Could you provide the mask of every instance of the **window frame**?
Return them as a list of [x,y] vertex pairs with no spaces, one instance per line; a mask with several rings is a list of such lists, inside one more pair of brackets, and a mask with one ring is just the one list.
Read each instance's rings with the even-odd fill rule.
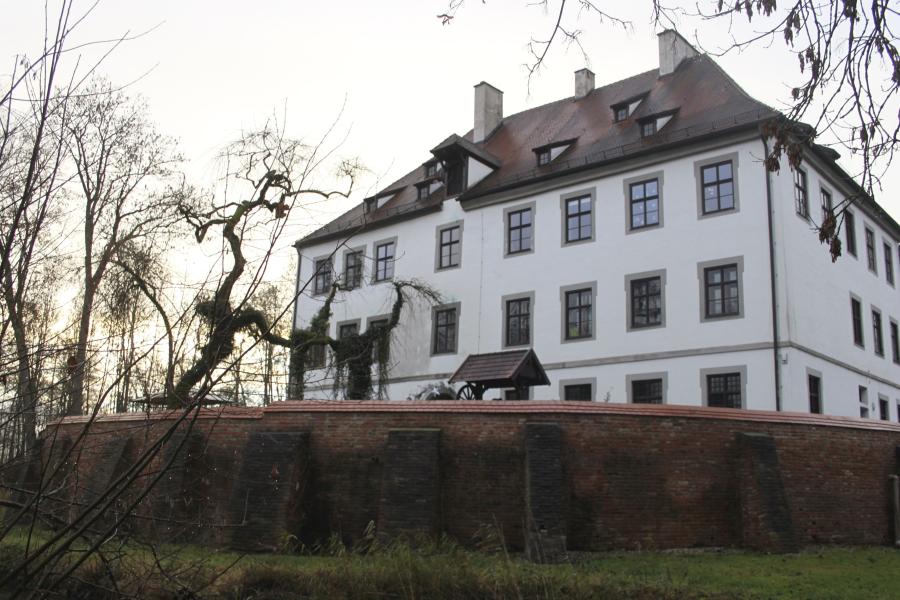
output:
[[853,343],[858,347],[864,349],[865,347],[864,325],[863,321],[862,304],[861,298],[852,293],[850,294],[851,304],[851,317],[852,335]]
[[[397,247],[398,236],[394,236],[373,242],[372,249],[373,247],[372,255],[373,265],[371,283],[376,284],[392,281],[396,273]],[[390,259],[385,259],[385,263],[390,262],[390,274],[382,278],[379,278],[379,267],[381,260],[378,255],[379,248],[393,243],[393,253]],[[387,265],[384,270],[387,271]]]
[[537,163],[538,167],[549,165],[552,161],[552,156],[551,147],[545,147],[535,151]]
[[658,133],[658,125],[657,127],[658,116],[654,116],[651,118],[643,119],[638,123],[640,130],[640,137],[643,139],[652,137]]
[[900,326],[896,320],[892,318],[889,318],[889,329],[891,337],[892,363],[900,364]]
[[642,404],[635,401],[634,384],[644,381],[648,381],[661,380],[661,401],[659,404],[664,405],[668,403],[667,399],[668,385],[668,372],[652,372],[626,375],[626,384],[627,402],[630,404]]
[[[371,328],[376,327],[382,322],[386,324],[390,322],[391,314],[380,314],[367,317],[366,322],[366,332],[370,331]],[[373,346],[373,364],[378,364],[378,354]],[[388,359],[390,356],[390,345],[388,345]]]
[[[312,296],[319,296],[328,294],[334,281],[334,272],[333,255],[329,254],[314,258],[313,261],[314,272],[312,277],[313,285]],[[327,282],[323,282],[323,286],[320,290],[320,275],[325,274],[320,272],[321,268],[319,263],[328,264],[328,273]]]
[[[326,344],[322,343],[320,344],[311,344],[308,348],[305,357],[304,366],[308,369],[322,369],[326,368],[327,362],[327,355]],[[310,361],[314,356],[317,360],[320,356],[322,360],[318,360],[314,363]],[[313,353],[313,348],[318,349],[314,355]]]
[[559,398],[561,401],[565,401],[565,392],[567,387],[573,386],[590,385],[590,400],[569,400],[572,401],[584,401],[591,402],[596,401],[597,387],[597,377],[590,377],[587,378],[560,379],[558,388]]
[[867,267],[870,272],[877,276],[878,275],[877,266],[877,244],[874,229],[864,224],[864,231],[866,250]]
[[808,221],[810,218],[809,201],[808,184],[808,179],[806,171],[800,168],[794,168],[794,188],[795,210],[796,214],[804,220]]
[[355,335],[359,335],[361,331],[361,319],[347,319],[349,320],[337,321],[335,327],[335,339],[340,340],[344,339],[343,332],[344,328],[351,327],[355,328]]
[[[535,292],[533,291],[519,293],[501,296],[501,312],[502,316],[501,331],[501,344],[502,348],[523,348],[533,346],[534,334]],[[522,301],[526,299],[529,303],[528,324],[528,341],[524,343],[514,344],[509,344],[509,324],[510,320],[509,307],[510,302]]]
[[871,316],[873,339],[873,350],[876,355],[883,358],[885,357],[884,346],[884,332],[882,312],[878,307],[871,305]]
[[[806,368],[807,382],[807,394],[808,406],[810,414],[824,414],[824,405],[823,382],[822,373],[814,369]],[[818,410],[813,410],[813,388],[811,384],[813,379],[817,381],[816,399]]]
[[858,402],[860,413],[860,418],[870,418],[870,407],[868,399],[868,388],[865,386],[858,386]]
[[[364,280],[365,250],[364,246],[363,247],[351,248],[345,251],[343,257],[343,275],[344,285],[349,289],[361,288]],[[355,278],[355,282],[351,282],[348,273],[348,261],[351,256],[358,256],[357,271]]]
[[[534,253],[535,241],[535,216],[536,204],[534,201],[505,208],[503,212],[504,241],[503,254],[503,258],[517,257]],[[530,247],[526,250],[510,251],[511,235],[511,228],[510,221],[511,215],[526,211],[530,211],[530,227]],[[514,229],[521,229],[525,227],[520,224]]]
[[[461,268],[462,258],[464,220],[458,220],[450,223],[443,224],[436,227],[435,232],[435,241],[436,245],[435,252],[435,272]],[[456,244],[458,247],[458,262],[455,264],[442,265],[443,256],[442,251],[444,246],[443,237],[444,232],[450,231],[454,229],[458,229],[458,241],[445,244],[451,246],[451,259],[452,257],[452,245]]]
[[[566,247],[580,244],[593,242],[596,238],[596,188],[589,188],[564,194],[560,196],[561,231],[562,235],[561,240],[561,246]],[[579,212],[575,215],[579,217],[579,235],[583,226],[581,220],[582,215],[589,214],[589,219],[590,235],[586,237],[580,237],[577,239],[569,240],[568,235],[568,203],[576,200],[579,200]],[[588,213],[580,212],[580,201],[586,198],[589,199],[590,208]]]
[[[460,333],[459,329],[460,325],[460,302],[445,304],[432,307],[432,318],[430,348],[431,356],[457,355],[458,351]],[[438,351],[437,346],[438,335],[437,334],[439,325],[438,320],[439,314],[450,312],[454,313],[452,348]]]
[[[626,332],[641,331],[662,328],[666,327],[666,269],[629,274],[624,277],[624,288],[626,296]],[[634,323],[634,304],[633,287],[634,283],[648,280],[658,278],[660,281],[660,302],[661,306],[659,323],[635,326]]]
[[[699,220],[735,214],[740,212],[739,173],[739,156],[737,152],[714,156],[694,162],[694,174],[696,186],[697,210],[697,216]],[[731,178],[733,202],[733,207],[706,212],[704,198],[703,168],[718,167],[727,162],[731,162]],[[728,180],[719,181],[717,177],[716,183],[717,187]],[[720,206],[721,196],[717,196],[717,202]],[[718,176],[718,169],[716,175]]]
[[[737,256],[697,263],[700,299],[700,323],[715,322],[745,317],[745,299],[743,279],[744,265],[744,256]],[[708,270],[725,268],[730,266],[736,266],[738,310],[735,314],[730,313],[711,316],[707,314],[707,306],[708,292],[706,274]]]
[[823,186],[824,187],[820,187],[820,201],[822,216],[822,221],[824,224],[824,221],[829,212],[833,212],[834,208],[833,197],[831,190]]
[[883,240],[884,265],[886,282],[893,287],[895,287],[895,277],[893,255],[893,249],[890,243]]
[[[560,288],[561,323],[561,343],[575,343],[589,341],[596,339],[597,319],[596,301],[597,297],[597,281],[583,283],[564,286]],[[569,312],[568,303],[568,295],[576,292],[589,292],[591,301],[590,310],[590,331],[589,335],[574,337],[568,337],[568,316]],[[579,309],[584,308],[579,305]]]
[[852,211],[845,209],[844,214],[843,224],[845,236],[845,241],[848,253],[855,258],[858,258],[858,252],[856,232],[855,221],[855,216]]
[[[623,180],[623,192],[625,216],[625,231],[626,235],[645,231],[658,229],[664,227],[664,171],[656,171],[643,174],[639,176],[627,178]],[[657,188],[657,222],[653,224],[634,227],[633,223],[632,202],[632,190],[633,186],[642,185],[656,180]]]
[[740,404],[739,409],[747,409],[747,368],[745,364],[740,366],[709,368],[700,370],[700,376],[703,406],[713,408],[728,408],[710,406],[709,401],[709,377],[713,376],[717,376],[738,374],[740,377]]
[[890,404],[889,397],[880,393],[878,396],[879,416],[879,420],[890,421]]

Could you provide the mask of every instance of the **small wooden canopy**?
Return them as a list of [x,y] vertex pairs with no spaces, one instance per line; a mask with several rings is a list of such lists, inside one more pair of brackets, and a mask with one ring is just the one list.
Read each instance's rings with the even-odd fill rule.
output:
[[449,383],[462,382],[478,384],[484,388],[524,388],[539,385],[550,385],[550,382],[540,362],[532,349],[469,355],[450,378]]

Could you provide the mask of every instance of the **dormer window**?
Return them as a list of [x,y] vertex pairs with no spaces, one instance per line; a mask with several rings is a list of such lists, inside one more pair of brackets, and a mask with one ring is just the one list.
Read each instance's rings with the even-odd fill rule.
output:
[[551,160],[551,149],[547,148],[537,151],[537,158],[538,166],[541,166],[549,164]]
[[425,178],[434,178],[438,176],[439,168],[439,163],[436,161],[432,161],[424,164],[424,168],[425,172]]
[[425,182],[417,185],[417,200],[424,200],[430,198],[430,182]]
[[641,137],[648,137],[654,135],[657,131],[657,126],[656,119],[652,119],[641,123]]
[[649,116],[640,120],[639,121],[641,136],[645,138],[654,135],[658,132],[675,116],[677,109]]
[[621,122],[627,119],[634,114],[637,108],[646,97],[649,92],[644,93],[611,106],[615,123],[616,122]]
[[628,118],[629,114],[627,105],[614,108],[614,113],[615,121],[619,122],[623,121]]

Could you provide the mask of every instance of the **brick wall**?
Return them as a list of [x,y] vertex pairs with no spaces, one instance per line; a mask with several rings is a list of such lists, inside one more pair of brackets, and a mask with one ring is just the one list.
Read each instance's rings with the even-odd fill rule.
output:
[[[144,532],[248,549],[273,549],[291,539],[310,545],[336,534],[350,544],[372,531],[386,535],[409,530],[446,534],[468,545],[490,528],[499,528],[511,549],[525,549],[530,523],[533,532],[543,530],[570,550],[645,549],[704,546],[740,546],[779,551],[810,543],[889,544],[893,519],[888,477],[898,472],[899,425],[876,421],[797,414],[670,406],[647,406],[549,402],[429,402],[353,403],[299,402],[276,404],[265,409],[231,409],[203,412],[194,423],[183,423],[114,506],[140,499],[142,487],[159,477],[151,492],[140,501],[128,526]],[[173,415],[122,415],[95,422],[78,449],[72,467],[81,490],[70,494],[72,515],[132,465],[173,423]],[[70,418],[44,434],[72,441],[86,424],[83,418]]]

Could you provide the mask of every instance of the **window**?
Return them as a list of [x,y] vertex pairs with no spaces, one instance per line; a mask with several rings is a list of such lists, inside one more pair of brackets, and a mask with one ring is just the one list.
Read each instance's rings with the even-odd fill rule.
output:
[[417,200],[424,200],[430,198],[430,184],[431,183],[427,182],[423,184],[417,185]]
[[734,408],[742,408],[741,379],[741,372],[728,373],[710,374],[706,376],[707,390],[707,405],[711,407]]
[[566,319],[565,332],[565,339],[569,340],[589,338],[593,335],[592,302],[593,290],[588,288],[565,292]]
[[339,324],[338,329],[338,339],[342,340],[346,338],[358,335],[359,331],[359,322],[352,322],[348,323]]
[[888,398],[879,396],[879,418],[886,421],[890,419]]
[[332,262],[331,258],[320,259],[315,261],[314,294],[324,294],[329,292],[331,288],[332,276]]
[[306,351],[306,367],[313,369],[325,368],[326,349],[324,344],[311,344]]
[[867,388],[863,386],[858,386],[858,395],[860,418],[869,418],[869,408],[867,394]]
[[855,231],[855,219],[853,213],[845,210],[844,215],[844,223],[846,238],[847,249],[849,253],[855,257],[857,255],[857,251]]
[[[383,356],[385,362],[389,359],[390,341],[390,335],[379,337],[373,348],[373,363],[380,363]],[[387,327],[389,323],[389,318],[377,318],[369,321],[367,329],[374,332],[379,329]]]
[[563,386],[563,400],[570,401],[592,401],[592,385],[589,383],[580,383],[578,384],[569,384]]
[[809,207],[807,187],[807,176],[806,172],[800,169],[796,169],[794,173],[794,183],[795,207],[797,214],[805,219],[809,217]]
[[821,379],[818,375],[808,374],[809,409],[810,413],[817,414],[822,414],[821,391]]
[[395,242],[392,241],[376,245],[375,259],[376,263],[374,280],[377,282],[392,279],[394,275],[395,247]]
[[424,165],[425,169],[425,178],[431,178],[436,177],[438,169],[438,165],[437,162],[429,162]]
[[433,354],[448,354],[457,352],[457,325],[458,307],[442,308],[438,307],[433,311],[433,339],[432,350]]
[[821,197],[822,219],[823,224],[828,215],[833,212],[833,201],[831,193],[825,189],[821,189]]
[[892,358],[894,363],[900,364],[900,340],[898,334],[898,323],[892,320],[889,325],[891,338]]
[[531,298],[518,298],[506,301],[505,314],[505,346],[512,346],[526,345],[530,344],[530,332]]
[[882,325],[881,313],[878,310],[872,309],[873,342],[875,353],[880,356],[884,356]]
[[738,277],[738,264],[729,264],[704,269],[705,307],[705,318],[715,318],[740,315],[740,299]]
[[548,165],[551,161],[551,150],[548,148],[547,148],[536,151],[537,158],[537,162],[538,166]]
[[465,190],[466,174],[466,162],[463,160],[458,160],[448,165],[447,166],[447,196],[453,196],[459,194]]
[[637,328],[650,327],[662,324],[662,289],[661,276],[632,280],[630,285],[631,297],[631,328]]
[[507,212],[507,254],[514,254],[528,252],[532,251],[532,240],[533,236],[532,225],[532,208],[526,208],[518,210]]
[[864,347],[863,328],[862,321],[861,304],[859,300],[855,298],[851,298],[851,308],[853,331],[853,335],[854,343],[860,347]]
[[640,125],[641,135],[643,137],[649,137],[653,135],[657,132],[657,123],[655,118],[650,120],[642,122]]
[[460,266],[461,248],[461,225],[453,225],[439,230],[438,269],[445,269]]
[[889,284],[894,285],[893,253],[890,244],[886,243],[883,245],[885,268],[886,280]]
[[702,214],[706,215],[735,209],[735,194],[732,161],[729,160],[710,165],[701,167],[702,205]]
[[623,121],[628,118],[629,114],[628,105],[620,105],[622,106],[613,107],[614,114],[614,118],[615,122],[619,122]]
[[655,404],[662,404],[663,400],[663,379],[647,379],[645,380],[634,380],[631,382],[632,386],[632,400],[634,403]]
[[875,238],[874,233],[870,228],[865,228],[865,238],[867,258],[867,262],[869,270],[877,274],[877,266],[875,252],[876,252],[875,245]]
[[630,200],[630,228],[635,229],[659,225],[660,215],[658,180],[654,179],[647,181],[631,184],[629,196]]
[[592,239],[592,195],[579,196],[579,197],[565,199],[565,242],[568,243]]
[[344,279],[345,285],[349,288],[355,288],[360,286],[362,280],[363,260],[363,255],[362,251],[353,251],[345,254],[344,261]]

